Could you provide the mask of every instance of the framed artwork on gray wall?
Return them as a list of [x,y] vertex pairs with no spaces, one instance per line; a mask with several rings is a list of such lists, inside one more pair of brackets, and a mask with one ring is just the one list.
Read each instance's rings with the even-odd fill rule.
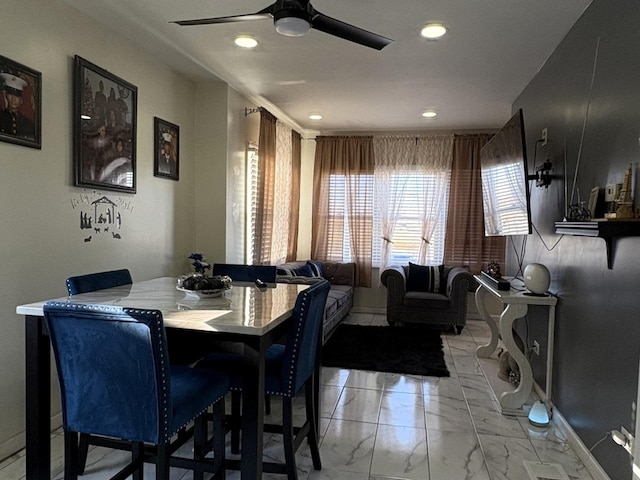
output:
[[136,192],[136,133],[137,111],[137,87],[90,62],[76,55],[74,70],[74,87],[73,126],[74,148],[74,185],[134,193]]
[[42,77],[41,73],[5,57],[0,56],[0,141],[12,143],[37,149],[41,149],[41,103]]
[[154,116],[154,176],[167,178],[174,180],[179,180],[179,126]]

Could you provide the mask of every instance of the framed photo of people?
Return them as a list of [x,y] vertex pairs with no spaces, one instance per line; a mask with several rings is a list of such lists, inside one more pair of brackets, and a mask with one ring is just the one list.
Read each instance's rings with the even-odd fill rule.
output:
[[42,77],[41,73],[6,57],[0,56],[0,141],[12,143],[37,149],[41,149],[41,105]]
[[137,114],[137,87],[90,62],[76,55],[74,70],[73,126],[74,146],[74,185],[134,193],[136,192],[136,136]]
[[179,177],[179,126],[178,126],[154,116],[154,176],[167,178],[178,181]]

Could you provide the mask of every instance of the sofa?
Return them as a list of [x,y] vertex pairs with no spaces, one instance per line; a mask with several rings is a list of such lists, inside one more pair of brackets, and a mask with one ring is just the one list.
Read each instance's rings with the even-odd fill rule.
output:
[[[460,334],[466,323],[467,300],[468,292],[474,292],[478,285],[472,274],[463,268],[442,266],[432,267],[434,273],[431,277],[431,284],[426,280],[420,278],[416,272],[423,272],[427,267],[409,264],[409,266],[389,266],[381,273],[381,281],[387,290],[387,320],[390,325],[401,325],[407,323],[414,323],[425,324],[443,329],[451,329]],[[411,269],[413,268],[414,276],[410,279]]]
[[340,323],[345,319],[353,305],[353,300],[355,280],[355,263],[323,262],[308,260],[288,262],[277,266],[276,283],[285,283],[313,284],[323,278],[330,282],[330,290],[327,298],[324,315],[322,337],[323,344],[327,341]]

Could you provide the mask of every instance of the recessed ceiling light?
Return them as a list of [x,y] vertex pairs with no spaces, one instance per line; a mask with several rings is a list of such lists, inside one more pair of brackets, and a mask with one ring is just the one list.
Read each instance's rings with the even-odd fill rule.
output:
[[238,46],[242,48],[249,49],[255,48],[258,44],[257,40],[253,36],[249,35],[240,35],[235,38],[234,43]]
[[323,118],[323,116],[322,115],[317,113],[312,113],[314,114],[310,114],[308,118],[311,120],[316,121],[322,120]]
[[422,114],[423,117],[428,118],[433,118],[437,116],[437,112],[433,110],[425,110]]
[[429,39],[437,39],[443,37],[447,32],[447,28],[443,25],[439,23],[428,23],[422,28],[421,33],[422,36]]

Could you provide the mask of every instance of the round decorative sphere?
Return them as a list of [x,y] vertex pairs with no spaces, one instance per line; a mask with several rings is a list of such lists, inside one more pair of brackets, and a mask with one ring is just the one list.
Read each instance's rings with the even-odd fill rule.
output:
[[523,273],[524,279],[524,283],[527,289],[533,293],[540,295],[545,293],[549,287],[550,283],[550,272],[544,265],[537,263],[533,263],[526,266]]

